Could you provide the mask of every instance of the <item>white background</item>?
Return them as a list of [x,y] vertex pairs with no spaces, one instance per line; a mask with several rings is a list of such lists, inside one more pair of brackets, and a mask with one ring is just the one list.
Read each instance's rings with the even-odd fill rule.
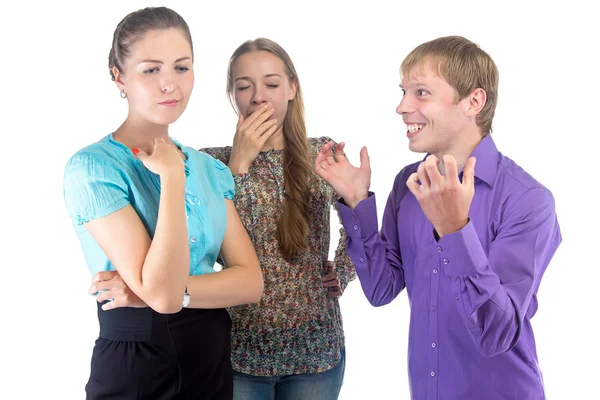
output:
[[[420,43],[443,35],[460,34],[479,44],[494,57],[501,75],[494,138],[499,148],[554,192],[564,240],[545,275],[539,293],[539,310],[533,321],[548,399],[596,399],[599,368],[598,331],[591,327],[598,317],[598,223],[597,198],[592,195],[598,184],[598,116],[600,112],[598,70],[598,15],[580,1],[559,2],[409,1],[327,2],[308,5],[301,1],[228,1],[212,4],[166,1],[39,2],[12,2],[2,7],[0,81],[1,144],[0,149],[1,304],[0,399],[83,399],[93,343],[98,333],[94,298],[87,295],[90,277],[62,199],[62,176],[65,163],[75,151],[107,134],[124,120],[127,108],[109,77],[107,59],[114,28],[127,13],[148,5],[167,5],[179,12],[189,23],[195,44],[195,89],[185,115],[172,127],[171,135],[196,148],[231,144],[236,118],[225,96],[226,65],[233,50],[246,39],[264,36],[279,42],[294,59],[304,92],[309,136],[328,135],[347,144],[347,154],[356,162],[361,145],[368,145],[372,159],[372,189],[377,192],[380,217],[395,174],[405,165],[422,157],[408,152],[404,125],[394,110],[400,99],[398,67],[404,56]],[[371,308],[356,281],[350,285],[341,301],[347,339],[347,369],[340,399],[405,399],[409,397],[406,361],[409,308],[405,291],[390,306]]]

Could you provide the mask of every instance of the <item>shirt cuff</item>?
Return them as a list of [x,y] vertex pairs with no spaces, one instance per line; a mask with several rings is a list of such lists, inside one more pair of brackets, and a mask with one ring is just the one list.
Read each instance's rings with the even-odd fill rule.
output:
[[488,259],[482,246],[476,231],[472,222],[470,220],[467,225],[458,231],[444,236],[437,243],[437,251],[441,261],[442,268],[446,276],[455,278],[467,275],[471,275],[484,268],[488,264]]
[[363,200],[352,210],[347,207],[342,199],[338,200],[338,212],[346,233],[346,235],[355,238],[360,237],[361,239],[365,239],[373,235],[378,233],[378,226],[375,194],[370,192],[367,198]]

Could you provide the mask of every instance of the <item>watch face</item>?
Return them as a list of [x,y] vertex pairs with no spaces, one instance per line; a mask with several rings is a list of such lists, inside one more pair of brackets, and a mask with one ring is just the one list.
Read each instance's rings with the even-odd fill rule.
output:
[[190,295],[187,293],[185,293],[183,299],[183,307],[188,307],[190,303],[191,299],[190,300]]

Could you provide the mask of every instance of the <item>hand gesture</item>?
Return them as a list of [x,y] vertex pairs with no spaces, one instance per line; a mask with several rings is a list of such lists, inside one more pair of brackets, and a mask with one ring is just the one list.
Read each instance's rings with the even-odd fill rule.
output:
[[363,147],[360,152],[360,156],[361,164],[359,168],[354,167],[347,159],[344,152],[345,143],[342,142],[337,145],[334,154],[332,154],[333,142],[329,142],[323,146],[321,150],[315,158],[314,166],[316,174],[326,181],[333,189],[338,196],[342,197],[349,208],[354,209],[359,202],[368,197],[368,190],[370,186],[371,169],[367,148]]
[[468,222],[469,209],[474,195],[474,178],[475,158],[471,157],[464,166],[462,183],[458,178],[457,163],[452,155],[444,155],[443,160],[446,172],[445,176],[441,175],[437,167],[441,160],[431,154],[419,165],[418,170],[409,177],[406,184],[418,201],[423,211],[434,227],[440,237],[457,231],[463,228]]
[[132,149],[132,151],[135,155],[144,165],[150,171],[162,177],[167,174],[183,174],[184,170],[184,165],[183,156],[180,151],[175,145],[166,143],[162,138],[155,138],[153,151],[151,155],[149,155],[143,151],[136,148]]
[[247,172],[249,167],[256,158],[266,142],[277,130],[277,119],[267,120],[274,114],[274,109],[266,105],[254,111],[246,120],[240,112],[235,136],[234,137],[229,166],[233,173],[243,173]]

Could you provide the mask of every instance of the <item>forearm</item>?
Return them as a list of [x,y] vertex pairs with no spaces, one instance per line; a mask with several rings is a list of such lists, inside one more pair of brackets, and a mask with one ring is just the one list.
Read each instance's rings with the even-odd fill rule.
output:
[[141,275],[141,293],[135,293],[153,308],[165,309],[169,312],[176,312],[181,308],[183,295],[189,274],[190,254],[187,232],[185,201],[185,175],[180,174],[161,178],[161,191],[156,230],[142,268]]
[[187,289],[191,300],[189,308],[202,308],[204,309],[229,307],[242,304],[257,303],[260,301],[263,291],[263,277],[260,269],[246,267],[244,266],[233,266],[216,273],[194,276],[189,276]]
[[498,277],[487,264],[471,275],[451,280],[451,286],[454,293],[453,299],[447,299],[457,304],[457,309],[462,318],[467,330],[471,335],[476,346],[481,354],[488,357],[509,351],[516,343],[518,339],[522,322],[521,310],[517,311],[520,306],[516,305],[507,290],[501,285]]
[[524,319],[532,316],[530,306],[539,286],[543,273],[561,240],[555,216],[543,209],[532,212],[526,218],[514,217],[518,223],[508,223],[494,240],[486,254],[471,221],[461,231],[445,236],[438,242],[439,248],[436,252],[440,257],[440,267],[450,281],[453,299],[448,299],[456,304],[457,309],[480,352],[484,355],[491,356],[508,351],[517,343]]
[[350,239],[348,240],[348,251],[353,260],[357,276],[358,276],[363,292],[371,304],[376,307],[388,304],[393,301],[396,297],[403,289],[405,285],[404,277],[402,271],[392,266],[387,257],[387,252],[386,247],[377,234],[359,241]]
[[397,238],[395,219],[391,201],[389,201],[385,211],[381,237],[377,229],[377,215],[374,194],[356,207],[352,213],[344,204],[338,205],[340,213],[348,239],[346,248],[348,254],[352,260],[364,293],[371,304],[377,306],[388,304],[398,295],[405,286],[404,275]]

